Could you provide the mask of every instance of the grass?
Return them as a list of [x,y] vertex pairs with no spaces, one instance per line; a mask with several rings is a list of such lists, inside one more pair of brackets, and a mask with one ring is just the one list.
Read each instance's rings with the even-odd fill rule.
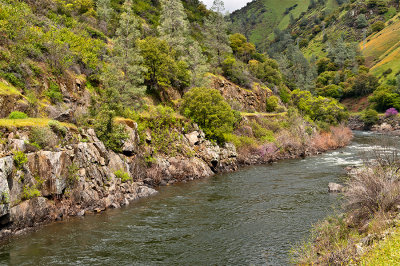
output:
[[389,78],[393,78],[400,69],[400,63],[399,65],[400,57],[400,21],[397,19],[400,17],[396,17],[391,20],[394,23],[386,26],[382,31],[378,32],[367,38],[367,43],[365,44],[364,42],[360,43],[360,47],[364,56],[365,56],[367,64],[371,67],[372,73],[377,76],[381,76],[383,72],[390,68],[394,71],[386,77]]
[[253,113],[241,112],[241,115],[245,117],[255,117],[259,116],[266,117],[273,117],[282,116],[286,116],[287,112],[279,113],[261,113],[257,112]]
[[21,94],[14,86],[8,85],[5,83],[1,81],[0,82],[0,96],[7,95],[21,95]]
[[383,241],[379,243],[369,252],[361,259],[360,265],[398,265],[400,261],[400,228],[397,228],[392,236],[389,237]]
[[[26,119],[15,119],[17,120],[11,119],[0,119],[0,127],[4,127],[9,128],[14,127],[18,128],[31,127],[47,127],[50,120],[52,119],[42,118],[28,118]],[[66,127],[70,129],[78,129],[75,125],[67,123],[62,123],[60,122],[61,125]]]

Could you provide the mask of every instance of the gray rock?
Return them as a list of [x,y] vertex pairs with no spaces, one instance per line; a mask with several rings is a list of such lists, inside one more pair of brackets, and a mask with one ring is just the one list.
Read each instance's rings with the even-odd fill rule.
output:
[[329,183],[328,187],[328,191],[331,193],[340,193],[344,191],[344,186],[336,183]]

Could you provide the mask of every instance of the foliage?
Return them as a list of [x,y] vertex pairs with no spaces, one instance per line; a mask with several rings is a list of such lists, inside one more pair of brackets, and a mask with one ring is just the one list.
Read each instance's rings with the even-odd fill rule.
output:
[[50,148],[56,146],[58,143],[58,139],[54,132],[48,127],[33,127],[31,130],[29,138],[30,143],[34,143],[38,145],[42,148]]
[[249,61],[256,52],[256,48],[255,48],[254,44],[247,42],[247,38],[243,35],[239,33],[235,33],[229,37],[230,44],[230,48],[231,46],[233,52],[237,57],[246,62]]
[[379,118],[378,116],[378,112],[372,109],[367,109],[369,110],[365,110],[361,117],[366,127],[370,127],[374,125],[378,122]]
[[148,37],[138,42],[141,52],[141,54],[144,59],[143,66],[147,68],[147,72],[145,79],[148,88],[158,91],[160,87],[166,87],[173,86],[182,89],[188,86],[190,77],[187,69],[188,67],[186,63],[182,61],[176,61],[175,57],[176,57],[175,51],[170,47],[166,41],[153,37]]
[[50,98],[52,103],[54,103],[52,104],[60,102],[63,100],[63,96],[61,91],[59,85],[52,81],[49,82],[49,87],[47,91],[46,92],[46,96]]
[[79,172],[78,174],[79,167],[73,163],[69,166],[68,167],[68,173],[67,182],[69,187],[74,187],[72,186],[76,185],[79,180]]
[[371,31],[374,32],[378,32],[384,29],[385,27],[385,23],[382,21],[379,21],[375,22],[375,23],[371,25]]
[[369,101],[374,104],[374,108],[378,111],[383,112],[390,108],[395,108],[400,111],[400,96],[397,92],[397,91],[396,87],[389,85],[383,85],[377,88],[369,98]]
[[30,187],[26,185],[24,185],[22,193],[22,200],[28,200],[36,197],[40,197],[41,195],[40,191],[35,187]]
[[227,24],[223,15],[222,12],[224,12],[224,2],[220,0],[214,0],[212,8],[211,7],[212,12],[205,18],[204,27],[204,34],[205,44],[208,49],[207,52],[210,58],[210,61],[214,67],[221,66],[223,59],[227,54],[231,53],[231,49],[229,46],[229,40],[227,34]]
[[249,73],[248,73],[246,65],[242,62],[238,60],[237,60],[232,56],[228,56],[222,63],[222,68],[224,76],[233,82],[239,85],[239,86],[250,87],[250,80]]
[[392,117],[397,116],[399,112],[394,108],[388,108],[390,109],[386,110],[385,115],[387,117]]
[[269,112],[275,112],[279,104],[279,98],[275,96],[271,96],[266,99],[266,111]]
[[67,132],[68,131],[66,127],[61,125],[58,121],[54,120],[50,120],[48,124],[48,125],[52,131],[56,134],[61,136],[64,137],[66,136]]
[[28,118],[28,115],[22,112],[17,111],[13,111],[13,113],[12,111],[8,117],[10,119],[24,119]]
[[122,152],[122,146],[124,142],[128,137],[128,134],[126,133],[125,126],[121,124],[117,124],[114,122],[115,112],[106,108],[102,109],[96,117],[96,121],[94,127],[94,128],[99,139],[104,143],[106,147],[116,152]]
[[335,125],[341,122],[346,120],[348,118],[348,114],[345,109],[337,100],[323,97],[321,96],[316,97],[312,96],[309,91],[304,91],[296,90],[292,92],[292,99],[294,104],[303,114],[307,116],[312,120],[316,122],[320,125],[323,125],[323,123],[326,123]]
[[334,84],[330,84],[322,88],[318,88],[316,91],[316,93],[320,96],[329,97],[337,99],[341,99],[343,96],[343,91],[342,87],[339,86]]
[[21,151],[17,151],[16,153],[15,151],[13,158],[15,167],[18,169],[22,169],[23,167],[28,161],[27,157],[25,153]]
[[125,172],[121,170],[117,170],[114,174],[116,177],[117,178],[121,179],[121,182],[124,183],[128,182],[128,181],[132,180],[132,177],[130,177],[129,173]]
[[198,88],[193,88],[184,95],[181,110],[185,116],[191,119],[203,129],[207,137],[220,143],[225,142],[224,134],[232,133],[233,127],[236,121],[234,112],[218,91],[214,89]]
[[274,85],[279,86],[282,84],[282,76],[279,70],[279,68],[278,64],[275,60],[267,58],[263,63],[256,60],[250,60],[249,63],[249,69],[252,74],[263,82]]

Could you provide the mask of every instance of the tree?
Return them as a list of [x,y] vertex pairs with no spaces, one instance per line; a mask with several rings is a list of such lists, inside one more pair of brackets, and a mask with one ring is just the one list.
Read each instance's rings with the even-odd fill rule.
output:
[[106,33],[107,32],[109,23],[110,23],[113,11],[112,7],[111,9],[111,4],[110,0],[98,0],[97,3],[97,13],[100,21],[100,25],[103,29]]
[[139,23],[132,11],[131,6],[132,4],[130,0],[126,0],[123,6],[123,11],[120,18],[119,27],[116,32],[116,37],[114,47],[106,59],[108,65],[106,67],[102,77],[103,81],[107,89],[115,89],[117,92],[112,93],[119,101],[125,105],[132,104],[132,100],[143,94],[145,89],[143,85],[144,79],[145,68],[141,65],[143,60],[140,54],[136,43],[140,36],[140,32],[137,28]]
[[215,67],[216,65],[220,66],[226,54],[230,54],[231,50],[229,46],[229,42],[227,32],[227,24],[223,15],[224,9],[224,2],[221,0],[214,0],[213,5],[211,9],[213,12],[205,19],[204,26],[204,32],[205,42],[208,49],[208,52]]
[[224,135],[233,132],[233,128],[236,121],[235,115],[229,104],[224,99],[218,90],[202,88],[193,88],[184,95],[181,111],[186,117],[190,118],[200,126],[205,133],[207,137],[220,143],[224,143],[225,139]]
[[177,60],[186,62],[191,73],[191,84],[194,86],[199,85],[203,80],[204,75],[207,69],[206,59],[202,53],[199,43],[190,36],[189,26],[184,8],[181,0],[162,0],[161,3],[162,8],[161,12],[159,29],[161,39],[167,41],[170,46],[176,51]]
[[368,22],[365,15],[364,14],[360,14],[357,18],[356,20],[356,24],[357,28],[364,28],[368,26]]
[[175,51],[170,47],[166,41],[153,37],[147,37],[147,38],[138,42],[143,59],[143,64],[148,70],[145,76],[145,80],[148,87],[152,90],[159,91],[163,87],[174,86],[182,89],[188,86],[189,80],[189,74],[187,70],[188,66],[184,61],[175,61]]
[[230,43],[230,47],[232,48],[234,54],[241,59],[246,62],[250,60],[252,56],[256,51],[254,44],[247,42],[247,38],[244,35],[237,33],[232,35],[229,38]]
[[160,35],[160,39],[167,41],[170,46],[173,47],[176,52],[178,57],[185,57],[187,53],[186,45],[188,44],[188,37],[189,33],[188,26],[187,17],[181,0],[161,0],[161,6],[160,25],[158,28]]

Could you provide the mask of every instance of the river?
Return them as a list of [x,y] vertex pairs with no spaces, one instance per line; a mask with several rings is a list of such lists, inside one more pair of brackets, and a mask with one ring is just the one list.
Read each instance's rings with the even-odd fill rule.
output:
[[[327,193],[328,182],[340,182],[345,173],[344,167],[361,163],[362,152],[368,152],[375,145],[383,145],[382,136],[374,134],[357,132],[353,143],[344,149],[301,160],[287,160],[269,165],[249,167],[234,173],[220,175],[204,180],[160,188],[160,193],[156,196],[138,201],[125,208],[107,211],[102,214],[70,219],[43,227],[36,231],[12,239],[0,247],[0,263],[15,265],[154,265],[289,265],[289,251],[291,247],[309,235],[312,224],[339,209],[340,196]],[[384,139],[396,140],[395,136]]]

